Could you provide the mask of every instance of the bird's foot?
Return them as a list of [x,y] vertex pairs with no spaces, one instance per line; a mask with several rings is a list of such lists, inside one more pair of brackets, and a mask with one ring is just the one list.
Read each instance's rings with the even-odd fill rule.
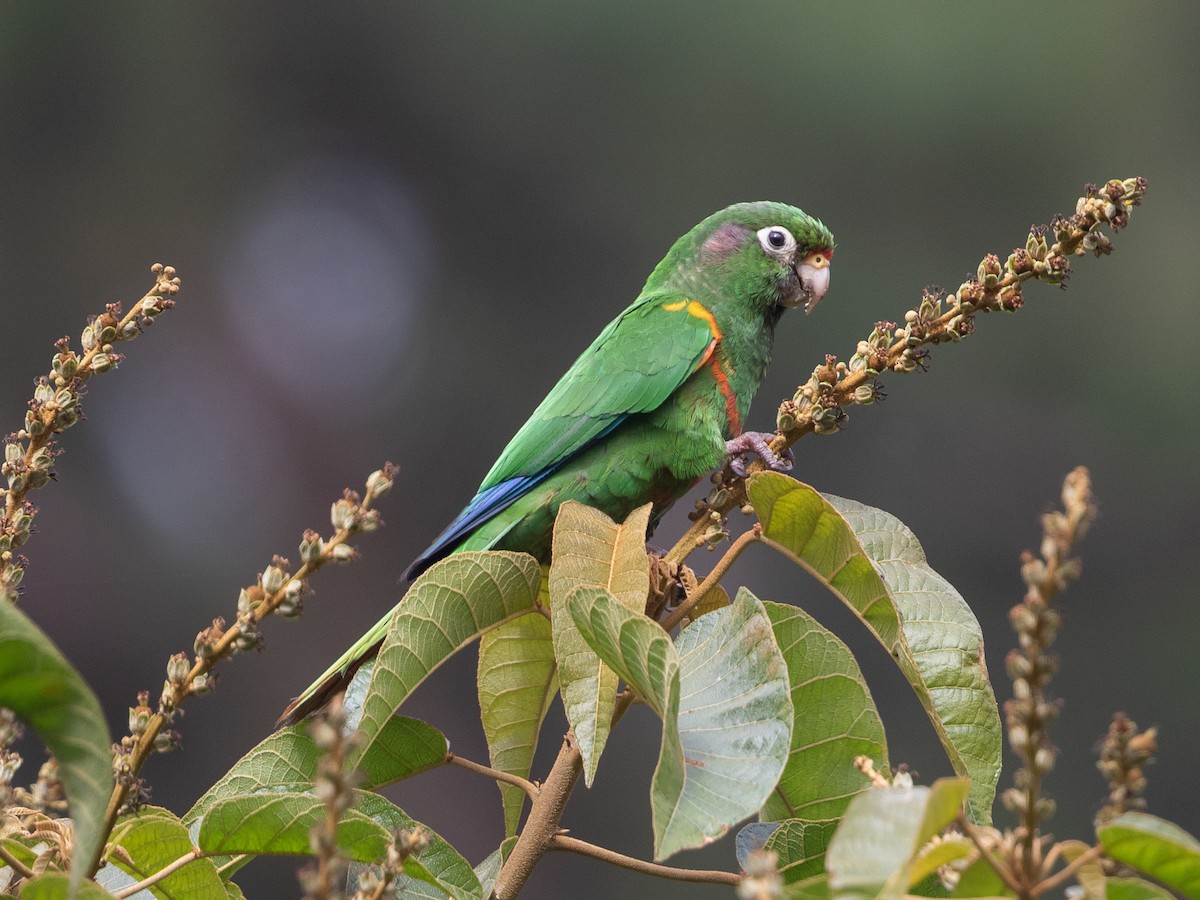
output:
[[730,469],[739,477],[743,478],[747,477],[746,465],[743,456],[747,454],[757,455],[768,470],[783,473],[790,472],[793,467],[794,456],[789,447],[778,454],[770,448],[769,443],[775,434],[755,432],[746,432],[726,442],[726,452],[729,458]]

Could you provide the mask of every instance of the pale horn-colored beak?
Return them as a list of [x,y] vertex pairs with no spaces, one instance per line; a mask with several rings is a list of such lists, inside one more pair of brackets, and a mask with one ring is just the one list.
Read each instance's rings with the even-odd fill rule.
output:
[[826,250],[812,251],[802,259],[795,268],[800,281],[801,297],[806,314],[811,312],[823,298],[828,289],[830,281],[830,252]]

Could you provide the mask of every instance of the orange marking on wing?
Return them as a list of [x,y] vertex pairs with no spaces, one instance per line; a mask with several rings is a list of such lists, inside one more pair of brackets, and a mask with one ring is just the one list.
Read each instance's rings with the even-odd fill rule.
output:
[[742,429],[736,397],[729,383],[727,375],[718,358],[714,354],[709,364],[711,372],[720,392],[725,399],[726,413],[731,437],[736,437],[742,433]]
[[680,311],[687,305],[687,301],[682,300],[677,302],[668,304],[664,304],[662,308],[667,311],[672,312]]
[[688,302],[687,307],[688,314],[701,319],[707,322],[715,340],[718,342],[722,339],[723,335],[712,313],[699,302],[693,300]]

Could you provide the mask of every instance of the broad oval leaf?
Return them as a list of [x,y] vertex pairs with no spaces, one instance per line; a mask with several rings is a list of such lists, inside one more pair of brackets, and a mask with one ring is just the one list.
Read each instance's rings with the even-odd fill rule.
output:
[[[326,805],[310,792],[296,790],[284,792],[232,797],[215,802],[204,815],[199,831],[197,844],[206,854],[219,855],[251,854],[256,855],[311,855],[310,830],[327,815]],[[365,862],[381,859],[385,853],[390,836],[387,830],[353,806],[344,812],[338,828],[337,841],[340,852],[349,859]]]
[[[220,800],[302,783],[311,784],[315,779],[321,753],[309,735],[305,723],[281,729],[270,735],[247,753],[198,800],[182,819],[186,826],[197,822],[208,808]],[[388,721],[373,750],[361,760],[362,787],[376,788],[445,764],[448,745],[445,736],[437,729],[418,719],[395,716]]]
[[577,587],[588,586],[605,589],[625,608],[636,613],[643,613],[649,588],[649,565],[644,546],[652,504],[636,509],[621,526],[598,510],[570,500],[561,505],[554,524],[552,562],[549,578],[549,594],[553,620],[553,641],[565,711],[583,761],[584,781],[590,788],[612,723],[618,683],[617,674],[598,657],[579,633],[566,609],[568,595]]
[[968,782],[960,777],[936,780],[932,786],[875,788],[856,797],[847,810],[826,854],[826,864],[832,896],[849,900],[876,898],[895,900],[905,894],[914,874],[914,861],[926,842],[957,818],[967,797]]
[[779,827],[771,834],[765,845],[765,850],[774,851],[778,856],[778,867],[785,884],[799,882],[823,873],[825,855],[838,825],[838,819],[816,820],[791,819],[778,823]]
[[[484,634],[480,641],[477,686],[481,715],[492,767],[528,779],[542,722],[557,691],[557,681],[550,621],[540,612],[526,614]],[[498,782],[503,804],[506,836],[516,833],[526,796],[523,790],[515,785]]]
[[870,782],[854,764],[856,756],[869,756],[879,768],[887,767],[886,739],[882,722],[860,669],[848,647],[799,607],[765,601],[764,606],[788,670],[791,697],[795,715],[788,762],[777,785],[760,813],[765,820],[838,818],[856,794],[869,787]]
[[1200,841],[1173,823],[1146,813],[1128,812],[1097,828],[1097,836],[1107,855],[1118,862],[1128,865],[1188,897],[1200,897]]
[[787,759],[793,713],[787,683],[787,671],[761,602],[743,590],[732,605],[705,615],[683,631],[674,645],[659,625],[642,614],[629,611],[600,588],[577,588],[568,599],[568,609],[588,644],[663,717],[663,740],[651,788],[656,860],[719,838],[732,825],[758,810],[775,784]]
[[[170,811],[159,807],[143,806],[133,815],[121,817],[113,831],[110,843],[121,847],[129,857],[129,861],[116,854],[110,855],[108,864],[97,873],[96,881],[106,889],[117,892],[161,871],[194,848],[186,826]],[[169,900],[203,900],[226,896],[226,887],[211,859],[201,858],[190,862],[147,889],[153,896]]]
[[1002,740],[998,709],[986,668],[981,628],[969,607],[953,587],[928,566],[918,540],[904,524],[886,512],[838,497],[824,496],[812,488],[777,473],[758,473],[750,479],[747,492],[769,540],[822,581],[859,616],[882,643],[913,686],[957,773],[972,780],[968,806],[975,822],[989,823],[1001,766]]
[[114,786],[112,771],[112,742],[100,704],[91,689],[51,641],[29,618],[10,602],[0,600],[0,707],[8,708],[31,727],[56,758],[74,822],[74,852],[69,884],[77,888],[85,873],[100,856],[105,810]]
[[416,580],[395,611],[372,670],[357,729],[359,742],[346,761],[348,769],[359,768],[362,759],[373,753],[391,716],[422,681],[448,658],[484,632],[533,609],[537,599],[542,571],[534,558],[525,554],[495,551],[457,553],[433,565]]

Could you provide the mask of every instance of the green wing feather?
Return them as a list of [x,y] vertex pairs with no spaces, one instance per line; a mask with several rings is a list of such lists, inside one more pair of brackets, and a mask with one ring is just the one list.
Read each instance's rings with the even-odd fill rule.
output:
[[572,456],[627,415],[647,412],[660,406],[704,361],[715,339],[707,321],[681,310],[673,311],[663,308],[687,300],[672,294],[655,293],[641,297],[605,328],[564,375],[513,438],[481,484],[480,493],[514,477],[535,475]]

